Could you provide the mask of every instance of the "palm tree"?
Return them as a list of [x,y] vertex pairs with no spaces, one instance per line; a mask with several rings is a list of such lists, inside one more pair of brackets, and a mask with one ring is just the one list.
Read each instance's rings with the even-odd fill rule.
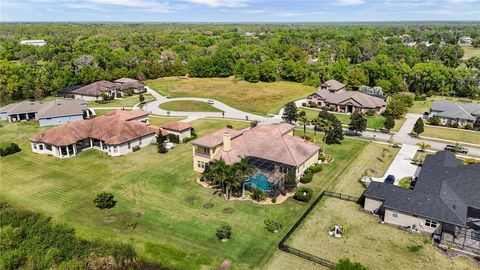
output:
[[332,129],[333,125],[331,121],[323,118],[318,118],[318,127],[320,127],[324,132],[323,144],[323,148],[322,150],[323,154],[325,154],[325,150],[327,133]]
[[244,183],[247,178],[254,175],[257,171],[256,167],[249,163],[247,158],[243,157],[241,157],[240,161],[234,164],[234,166],[236,169],[237,178],[236,185],[237,191],[241,186],[242,190],[242,198],[244,195]]
[[298,119],[299,124],[302,125],[303,125],[304,134],[303,138],[306,139],[306,127],[309,123],[309,121],[306,115],[305,111],[301,111],[299,114]]
[[221,184],[222,186],[222,193],[224,190],[224,183],[227,176],[228,167],[229,167],[222,158],[214,160],[213,160],[208,168],[208,172],[207,177],[209,177],[212,184],[218,185]]
[[415,144],[420,147],[419,148],[421,149],[422,153],[423,152],[427,149],[431,148],[431,145],[428,144],[424,142],[420,142],[420,143]]

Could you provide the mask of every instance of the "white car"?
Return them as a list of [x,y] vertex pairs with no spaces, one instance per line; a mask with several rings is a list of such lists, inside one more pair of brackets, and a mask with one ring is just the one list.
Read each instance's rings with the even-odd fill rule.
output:
[[208,100],[207,103],[210,104],[214,104],[214,101],[212,100]]

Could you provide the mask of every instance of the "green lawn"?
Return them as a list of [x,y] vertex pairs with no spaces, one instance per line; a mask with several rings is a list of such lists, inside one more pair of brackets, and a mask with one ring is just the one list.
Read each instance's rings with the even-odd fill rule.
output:
[[450,128],[444,128],[432,126],[425,126],[424,131],[420,136],[431,137],[455,141],[471,143],[480,144],[480,132],[476,131],[469,131],[460,129]]
[[[419,234],[413,234],[379,222],[379,218],[360,211],[358,204],[327,197],[320,202],[286,244],[312,254],[334,261],[346,257],[353,261],[361,263],[370,269],[428,269],[432,270],[441,269],[463,270],[476,268],[475,262],[462,257],[452,260],[447,258],[431,246],[431,240],[426,236]],[[341,238],[334,238],[328,234],[329,229],[337,224],[348,228],[348,233]]]
[[[139,95],[135,94],[135,95],[128,97],[127,97],[120,99],[115,99],[110,101],[109,103],[103,104],[92,101],[88,101],[88,106],[93,108],[98,107],[132,107],[136,104],[140,102],[139,99]],[[144,93],[143,95],[145,99],[144,103],[145,102],[152,101],[156,99],[149,93]]]
[[227,78],[163,78],[147,81],[146,84],[153,89],[163,95],[174,97],[198,97],[215,99],[223,102],[235,108],[245,111],[258,114],[276,114],[287,102],[305,97],[309,94],[315,92],[315,88],[297,83],[280,81],[271,83],[260,82],[256,83],[235,80],[233,77]]
[[[307,205],[290,199],[282,204],[268,206],[236,201],[226,201],[213,194],[212,190],[203,188],[194,182],[198,175],[192,171],[191,144],[180,145],[165,155],[158,154],[153,145],[121,157],[112,158],[96,150],[87,150],[70,159],[61,159],[32,153],[27,138],[31,135],[41,130],[36,123],[5,124],[0,130],[0,142],[18,142],[24,151],[0,159],[2,171],[0,197],[26,208],[43,212],[53,217],[55,221],[67,223],[75,228],[80,236],[90,239],[116,240],[131,244],[144,260],[179,269],[216,269],[225,258],[231,260],[235,269],[263,268],[277,248],[278,243],[285,232],[305,210]],[[327,148],[335,159],[334,163],[325,166],[324,171],[316,175],[313,181],[308,185],[314,188],[316,194],[334,181],[341,172],[345,170],[367,143],[363,141],[346,139],[343,144]],[[230,124],[237,129],[248,127],[250,122],[240,121],[203,119],[191,122],[200,136]],[[99,191],[112,191],[118,201],[117,207],[109,211],[100,211],[94,207],[92,200]],[[266,215],[276,214],[284,220],[285,229],[276,235],[265,231],[263,221]],[[215,228],[224,223],[229,223],[233,229],[233,238],[224,244],[215,238]],[[212,208],[204,208],[204,203],[214,203]],[[233,212],[224,210],[233,207]]]
[[171,111],[196,112],[222,112],[222,110],[220,110],[204,102],[196,101],[190,101],[186,100],[184,101],[173,101],[160,104],[159,107],[164,110]]
[[[380,115],[375,115],[377,116],[367,116],[367,128],[376,129],[382,129],[385,119],[385,117]],[[319,110],[310,109],[306,108],[302,108],[298,109],[301,111],[305,111],[308,119],[312,119],[317,117],[319,112]],[[348,125],[350,122],[350,115],[344,114],[334,113],[335,115],[340,121],[343,125]],[[395,120],[396,124],[392,131],[398,131],[401,127],[406,119],[402,117],[402,119]]]
[[169,122],[178,121],[186,118],[180,117],[166,117],[154,116],[150,115],[149,118],[149,122],[150,124],[160,126],[164,124]]
[[471,46],[462,46],[463,51],[464,49],[464,54],[463,59],[468,59],[475,56],[480,57],[480,48],[475,48]]

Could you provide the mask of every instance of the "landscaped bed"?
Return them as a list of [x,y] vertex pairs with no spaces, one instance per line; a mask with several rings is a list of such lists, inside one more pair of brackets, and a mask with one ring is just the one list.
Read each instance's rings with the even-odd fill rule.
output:
[[[100,103],[92,101],[88,102],[89,107],[94,107],[92,108],[99,107],[132,107],[137,104],[140,103],[138,94],[134,94],[136,95],[122,97],[121,99],[116,99],[112,100],[107,103]],[[155,100],[155,99],[151,94],[147,93],[143,93],[144,98],[145,98],[144,102],[147,102]]]
[[256,83],[251,83],[244,81],[238,81],[232,77],[226,78],[201,78],[172,77],[168,78],[162,78],[155,80],[147,81],[146,84],[153,89],[163,95],[174,97],[198,97],[215,99],[223,102],[237,109],[257,114],[277,114],[280,109],[288,102],[294,100],[304,98],[309,94],[315,92],[315,88],[298,83],[280,81],[271,83],[260,82]]
[[180,101],[172,101],[160,104],[159,107],[164,110],[171,111],[196,112],[222,112],[222,110],[220,110],[206,103],[207,102],[195,101],[182,100]]
[[[431,240],[426,236],[401,230],[385,224],[380,224],[378,217],[362,212],[358,204],[333,198],[325,197],[315,208],[300,227],[292,236],[287,244],[293,247],[312,254],[335,262],[345,257],[353,261],[359,262],[371,269],[476,269],[475,263],[465,258],[459,258],[452,260],[445,257],[431,246]],[[347,229],[347,233],[341,238],[334,238],[327,233],[336,223]]]

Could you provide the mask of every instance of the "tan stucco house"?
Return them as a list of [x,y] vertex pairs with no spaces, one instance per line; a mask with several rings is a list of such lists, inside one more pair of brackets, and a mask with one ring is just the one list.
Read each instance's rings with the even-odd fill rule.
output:
[[294,125],[286,123],[282,123],[277,125],[271,124],[258,126],[249,130],[239,131],[228,128],[224,128],[211,134],[204,136],[192,141],[193,147],[193,169],[197,172],[203,172],[212,160],[217,159],[223,159],[228,164],[233,164],[239,161],[243,157],[256,167],[260,173],[267,177],[269,182],[274,182],[278,185],[283,185],[287,173],[294,172],[298,179],[308,167],[318,162],[319,147],[314,144],[297,137],[293,136]]
[[87,120],[81,120],[59,126],[37,134],[30,137],[31,146],[34,153],[50,155],[61,158],[66,158],[74,156],[83,150],[91,148],[105,152],[111,156],[120,156],[132,152],[135,147],[143,148],[155,141],[157,134],[161,132],[159,127],[148,124],[148,117],[149,113],[141,110],[126,111],[124,110],[116,110],[99,117]]
[[356,111],[365,113],[369,110],[373,110],[378,114],[382,113],[386,107],[386,103],[382,98],[355,91],[347,91],[345,85],[335,80],[328,80],[320,85],[317,92],[308,96],[307,101],[316,103],[319,107],[323,107],[331,111],[345,113],[352,113]]
[[190,124],[183,122],[177,121],[173,121],[175,122],[169,122],[161,126],[162,130],[164,130],[171,134],[178,136],[179,140],[180,144],[181,143],[186,139],[192,136],[191,129],[192,131],[192,127]]
[[364,209],[381,217],[385,223],[416,230],[432,235],[435,240],[442,244],[450,243],[454,249],[476,255],[480,255],[480,163],[464,165],[463,160],[457,159],[453,153],[446,151],[440,151],[433,155],[428,155],[412,189],[406,188],[385,183],[372,182],[363,194],[364,200]]

